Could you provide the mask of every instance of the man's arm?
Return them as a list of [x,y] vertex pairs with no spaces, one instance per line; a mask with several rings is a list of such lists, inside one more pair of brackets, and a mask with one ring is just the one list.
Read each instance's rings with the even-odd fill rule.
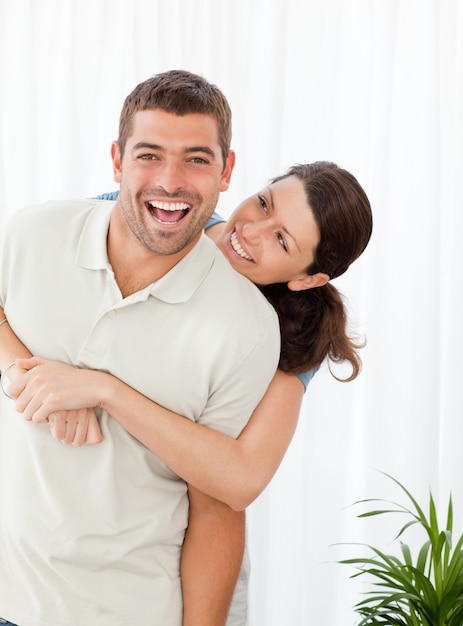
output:
[[225,626],[234,590],[238,577],[243,557],[245,538],[245,513],[233,511],[230,507],[212,498],[189,486],[190,513],[188,526],[182,551],[181,572],[184,611],[183,626]]

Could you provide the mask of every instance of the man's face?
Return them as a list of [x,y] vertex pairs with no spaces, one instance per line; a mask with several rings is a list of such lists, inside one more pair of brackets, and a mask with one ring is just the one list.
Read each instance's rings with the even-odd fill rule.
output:
[[160,109],[138,111],[134,116],[132,132],[127,141],[122,159],[117,142],[113,146],[113,160],[115,180],[120,183],[120,208],[126,227],[147,250],[160,255],[171,255],[189,251],[198,240],[205,225],[216,206],[220,192],[228,188],[234,161],[234,153],[230,154],[224,167],[218,136],[217,122],[212,116],[200,114],[175,115]]

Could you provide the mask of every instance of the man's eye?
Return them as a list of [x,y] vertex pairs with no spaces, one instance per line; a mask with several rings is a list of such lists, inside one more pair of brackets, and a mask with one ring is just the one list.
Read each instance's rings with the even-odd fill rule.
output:
[[268,206],[266,201],[264,197],[262,196],[258,196],[258,200],[261,206],[266,213],[268,212]]
[[154,154],[150,154],[150,153],[148,154],[140,154],[138,158],[142,160],[152,160],[156,159],[156,156]]
[[191,162],[201,164],[208,164],[208,160],[202,157],[196,156],[198,157],[192,157]]
[[287,246],[283,237],[279,232],[277,235],[277,238],[280,245],[284,248],[285,251],[287,251]]

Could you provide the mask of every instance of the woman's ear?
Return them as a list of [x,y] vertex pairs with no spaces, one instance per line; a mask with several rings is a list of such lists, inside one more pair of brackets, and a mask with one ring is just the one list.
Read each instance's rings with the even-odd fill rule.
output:
[[313,288],[322,286],[326,284],[329,280],[329,276],[324,273],[317,273],[312,275],[304,274],[297,278],[292,280],[287,283],[288,289],[294,291],[300,291]]

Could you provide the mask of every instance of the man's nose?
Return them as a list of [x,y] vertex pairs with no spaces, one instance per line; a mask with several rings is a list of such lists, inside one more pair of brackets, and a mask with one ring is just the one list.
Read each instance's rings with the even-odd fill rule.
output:
[[156,175],[156,184],[164,189],[168,193],[174,193],[185,188],[186,182],[182,164],[175,161],[165,160],[158,169]]

